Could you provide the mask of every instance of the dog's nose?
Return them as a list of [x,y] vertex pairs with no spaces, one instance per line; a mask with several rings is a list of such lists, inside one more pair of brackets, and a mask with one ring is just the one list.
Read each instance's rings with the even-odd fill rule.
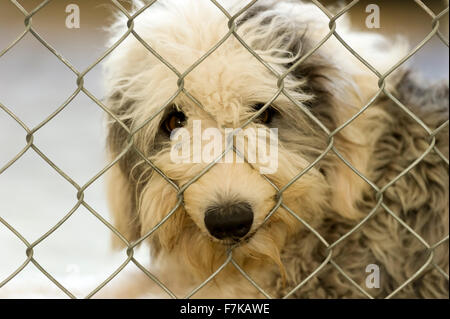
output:
[[239,203],[228,204],[224,204],[216,206],[211,206],[206,210],[204,220],[206,227],[212,236],[216,237],[218,239],[233,239],[235,240],[241,238],[247,234],[252,226],[253,218],[253,212],[250,204],[243,202],[237,202]]

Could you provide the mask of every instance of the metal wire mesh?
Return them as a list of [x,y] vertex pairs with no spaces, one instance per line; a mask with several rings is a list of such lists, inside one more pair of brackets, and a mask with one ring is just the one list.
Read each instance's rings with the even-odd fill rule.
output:
[[[0,283],[0,289],[31,263],[69,297],[76,298],[74,294],[53,277],[34,257],[34,248],[48,238],[82,206],[106,226],[127,246],[126,252],[127,258],[111,275],[85,297],[91,298],[130,263],[134,264],[172,298],[184,297],[177,296],[154,275],[134,258],[134,249],[168,220],[183,203],[183,195],[187,188],[210,170],[232,148],[227,148],[217,159],[209,164],[194,178],[180,187],[171,180],[134,145],[134,135],[162,112],[182,92],[195,104],[203,108],[200,102],[185,89],[184,84],[185,77],[224,43],[229,37],[234,37],[263,65],[278,78],[277,84],[278,90],[266,104],[239,128],[244,128],[263,112],[281,93],[299,108],[328,135],[328,146],[315,160],[283,187],[278,188],[265,176],[266,180],[276,189],[278,201],[264,220],[265,223],[278,208],[282,207],[314,234],[326,248],[327,256],[315,270],[287,294],[283,298],[288,298],[322,270],[326,265],[330,265],[342,274],[353,287],[369,298],[374,298],[352,279],[333,259],[333,248],[344,241],[361,227],[382,208],[421,242],[428,253],[427,261],[407,280],[385,298],[391,298],[422,274],[429,267],[433,267],[448,280],[450,276],[433,261],[434,250],[449,239],[448,235],[436,243],[431,245],[394,213],[390,209],[383,201],[383,195],[387,189],[420,163],[430,152],[435,152],[448,166],[449,161],[435,146],[436,134],[449,125],[448,120],[435,130],[431,129],[418,117],[388,91],[385,80],[388,76],[409,59],[433,37],[437,36],[448,47],[448,43],[439,30],[439,19],[448,13],[448,7],[437,15],[420,0],[414,2],[429,15],[431,30],[425,38],[406,56],[399,61],[382,75],[347,44],[336,31],[336,21],[360,1],[354,0],[340,10],[337,14],[333,14],[317,0],[311,0],[329,19],[329,32],[319,43],[281,75],[268,64],[236,33],[238,17],[255,4],[257,0],[252,1],[233,16],[215,0],[210,0],[228,19],[228,31],[219,42],[211,48],[185,71],[181,73],[160,55],[134,31],[134,21],[140,14],[151,7],[157,0],[151,1],[134,13],[130,13],[116,0],[110,2],[127,17],[127,31],[91,65],[83,71],[78,70],[49,44],[33,27],[32,17],[48,4],[51,0],[42,1],[36,8],[28,13],[17,0],[10,0],[24,15],[25,29],[10,45],[0,52],[0,58],[21,41],[29,32],[76,75],[77,89],[55,111],[35,127],[30,128],[6,106],[0,103],[0,108],[26,131],[26,146],[0,169],[0,175],[4,172],[28,151],[34,151],[53,169],[76,189],[77,202],[64,217],[34,242],[30,242],[0,215],[0,222],[22,241],[26,248],[26,260],[12,273]],[[430,139],[429,145],[425,152],[384,187],[380,188],[350,164],[334,146],[334,136],[342,130],[370,107],[381,94],[384,94],[426,131]],[[312,114],[288,94],[284,87],[284,80],[289,73],[295,69],[313,54],[331,37],[335,37],[346,49],[378,77],[378,90],[368,103],[344,123],[331,132]],[[176,92],[150,117],[135,129],[131,130],[95,96],[84,85],[84,77],[129,36],[135,37],[142,45],[172,71],[178,78]],[[33,142],[34,134],[61,112],[75,97],[83,93],[118,123],[128,134],[128,144],[119,155],[82,186],[78,184],[46,156]],[[124,156],[128,151],[134,151],[156,172],[162,176],[178,193],[178,202],[157,225],[136,241],[130,242],[125,239],[120,232],[89,205],[84,199],[85,190]],[[283,203],[283,192],[310,170],[325,156],[332,151],[348,167],[371,187],[376,194],[376,204],[365,218],[360,221],[356,226],[334,242],[329,243],[311,226]],[[267,298],[271,298],[240,266],[233,257],[233,248],[229,248],[225,262],[215,272],[183,298],[191,298],[229,264],[233,265],[255,288]]]

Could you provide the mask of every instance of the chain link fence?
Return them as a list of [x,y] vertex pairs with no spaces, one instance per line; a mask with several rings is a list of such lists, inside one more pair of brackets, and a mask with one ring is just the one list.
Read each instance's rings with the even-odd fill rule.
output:
[[[430,32],[418,45],[386,72],[382,74],[352,49],[336,31],[336,21],[358,3],[358,0],[351,1],[335,15],[317,0],[311,0],[329,19],[329,32],[312,50],[303,55],[298,61],[282,74],[278,73],[255,52],[236,32],[237,28],[236,20],[258,0],[251,1],[233,16],[215,0],[210,0],[228,19],[228,31],[223,38],[185,71],[181,73],[146,43],[134,29],[134,20],[143,12],[151,7],[157,0],[151,1],[132,14],[117,0],[110,1],[128,19],[126,32],[92,64],[84,70],[78,70],[40,35],[33,27],[33,17],[52,0],[44,0],[34,9],[28,12],[17,0],[10,0],[24,16],[25,29],[12,43],[0,52],[0,58],[20,42],[29,33],[63,63],[75,76],[77,88],[56,110],[35,127],[29,127],[5,105],[0,102],[0,109],[21,126],[26,133],[26,145],[0,169],[0,176],[27,152],[34,152],[71,185],[76,193],[77,202],[64,217],[35,241],[30,242],[6,220],[0,214],[0,222],[5,226],[24,244],[27,258],[18,268],[0,283],[0,289],[31,263],[69,297],[75,298],[75,295],[54,278],[34,257],[34,251],[37,246],[46,240],[82,206],[84,207],[127,246],[126,252],[127,258],[112,274],[85,297],[91,298],[125,268],[128,264],[133,263],[172,298],[191,298],[229,264],[233,265],[264,297],[271,298],[239,265],[233,258],[233,247],[228,250],[227,257],[223,264],[203,282],[185,296],[177,296],[154,275],[134,258],[135,248],[167,221],[183,203],[183,194],[187,188],[210,170],[231,148],[226,149],[217,159],[209,164],[194,178],[182,186],[178,186],[171,180],[134,145],[134,135],[171,104],[181,92],[198,106],[204,108],[184,87],[184,78],[223,44],[229,37],[234,37],[263,65],[278,78],[277,84],[278,90],[266,104],[239,128],[244,128],[267,109],[276,98],[282,94],[298,107],[328,135],[328,145],[321,155],[283,187],[278,188],[266,177],[267,182],[276,189],[278,201],[264,220],[265,223],[279,207],[283,208],[314,234],[326,248],[327,256],[314,271],[287,294],[283,298],[288,298],[322,270],[327,265],[331,265],[344,276],[353,287],[369,298],[374,298],[350,277],[333,259],[333,248],[359,229],[381,208],[383,209],[422,243],[429,256],[424,264],[405,282],[389,294],[386,298],[392,298],[420,275],[429,267],[433,267],[448,280],[448,274],[433,261],[433,253],[436,248],[449,240],[448,235],[436,243],[431,245],[386,206],[383,201],[383,195],[389,187],[415,167],[431,152],[435,152],[448,166],[449,161],[435,146],[436,134],[449,125],[448,120],[435,130],[431,129],[386,89],[386,78],[409,59],[431,39],[436,36],[448,47],[449,43],[439,30],[440,19],[448,13],[448,7],[437,15],[420,0],[413,1],[430,17]],[[351,123],[374,103],[378,97],[383,94],[391,100],[428,133],[430,139],[429,146],[426,151],[384,187],[380,188],[350,164],[334,146],[334,136]],[[316,117],[291,97],[284,87],[284,80],[289,73],[295,69],[313,54],[331,37],[335,37],[346,49],[378,77],[378,90],[368,103],[349,119],[333,131],[329,131]],[[92,94],[84,85],[84,77],[128,37],[134,37],[152,54],[171,70],[178,78],[178,89],[164,105],[136,129],[131,130],[97,97]],[[117,157],[83,185],[78,184],[46,156],[33,142],[35,133],[57,116],[78,94],[84,94],[128,132],[128,145]],[[104,218],[85,201],[84,193],[86,189],[121,159],[129,151],[135,151],[156,173],[161,175],[178,193],[178,202],[160,222],[137,241],[129,242]],[[356,226],[335,242],[329,243],[311,226],[283,203],[283,193],[331,151],[374,190],[377,200],[376,205]]]

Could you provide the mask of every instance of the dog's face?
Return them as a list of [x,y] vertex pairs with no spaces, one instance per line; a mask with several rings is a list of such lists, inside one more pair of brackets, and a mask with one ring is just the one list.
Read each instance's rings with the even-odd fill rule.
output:
[[[318,51],[281,80],[274,72],[280,76],[300,58],[314,47],[327,32],[327,21],[319,17],[318,9],[309,5],[295,5],[292,15],[280,14],[285,5],[255,6],[237,20],[237,33],[249,47],[255,51],[264,63],[255,57],[232,35],[198,65],[191,66],[222,39],[228,32],[228,19],[220,10],[208,1],[160,1],[135,19],[135,32],[171,66],[165,65],[137,40],[130,37],[114,51],[106,64],[109,98],[106,103],[129,130],[134,132],[133,143],[142,155],[161,171],[156,170],[132,147],[112,169],[110,184],[110,200],[117,228],[130,241],[148,233],[176,208],[172,214],[149,238],[154,252],[185,254],[187,260],[199,269],[205,269],[222,261],[229,245],[235,245],[234,254],[240,258],[269,259],[280,265],[279,252],[287,238],[303,227],[299,218],[309,223],[318,222],[332,203],[337,213],[351,217],[355,200],[360,194],[361,183],[345,165],[333,164],[331,153],[313,166],[309,167],[332,143],[356,166],[364,172],[366,160],[354,145],[338,133],[332,140],[316,122],[317,118],[330,132],[355,112],[354,104],[364,105],[355,96],[353,74],[345,73],[333,62],[340,53],[328,54],[335,44]],[[223,157],[214,166],[209,165],[222,153],[210,145],[227,145],[229,131],[243,126],[256,132],[257,154],[249,160],[250,141],[248,134],[240,148],[230,150],[231,162]],[[116,158],[129,143],[129,133],[118,122],[112,122],[109,128],[109,143],[111,159]],[[351,135],[364,144],[355,127],[348,127]],[[269,142],[276,144],[276,154],[270,154]],[[180,160],[174,160],[174,154],[184,153]]]

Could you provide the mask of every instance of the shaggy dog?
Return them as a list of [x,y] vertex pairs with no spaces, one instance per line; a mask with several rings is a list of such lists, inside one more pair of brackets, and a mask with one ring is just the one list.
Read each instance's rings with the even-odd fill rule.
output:
[[[131,245],[142,237],[150,244],[151,273],[178,297],[193,293],[193,297],[236,298],[282,297],[287,295],[298,298],[361,298],[367,293],[374,297],[433,298],[448,298],[448,252],[448,167],[443,157],[448,158],[448,127],[444,125],[434,136],[429,134],[448,119],[448,83],[426,86],[405,69],[390,75],[382,85],[398,102],[377,91],[379,79],[333,36],[314,50],[330,31],[328,17],[315,5],[292,1],[259,1],[232,19],[210,1],[160,0],[142,12],[130,23],[122,13],[112,28],[114,44],[132,26],[137,36],[130,35],[113,50],[105,64],[108,97],[105,103],[111,110],[108,140],[110,160],[116,163],[110,168],[109,199],[115,226],[124,237],[115,237],[120,244]],[[226,140],[224,129],[242,127],[278,130],[278,167],[273,173],[261,174],[262,162],[231,162],[199,162],[192,159],[175,164],[170,155],[179,141],[174,138],[176,130],[183,127],[191,136],[189,144],[195,144],[195,120],[201,120],[202,135],[207,128],[217,128]],[[382,74],[410,51],[400,38],[391,43],[377,36],[351,31],[344,16],[338,19],[337,33]],[[121,283],[119,297],[168,297],[158,285],[146,285],[139,281]],[[367,286],[367,266],[373,264],[379,267],[379,284]],[[232,17],[247,4],[241,1],[221,1]],[[371,101],[371,105],[342,129],[335,131]],[[217,275],[198,290],[193,290],[213,274]],[[231,29],[236,32],[218,45]],[[413,119],[412,111],[425,125]],[[134,3],[136,11],[145,3]],[[431,149],[418,164],[414,162]],[[396,179],[406,168],[411,168],[407,173]],[[209,51],[210,55],[193,65]],[[248,275],[259,289],[248,280]]]

